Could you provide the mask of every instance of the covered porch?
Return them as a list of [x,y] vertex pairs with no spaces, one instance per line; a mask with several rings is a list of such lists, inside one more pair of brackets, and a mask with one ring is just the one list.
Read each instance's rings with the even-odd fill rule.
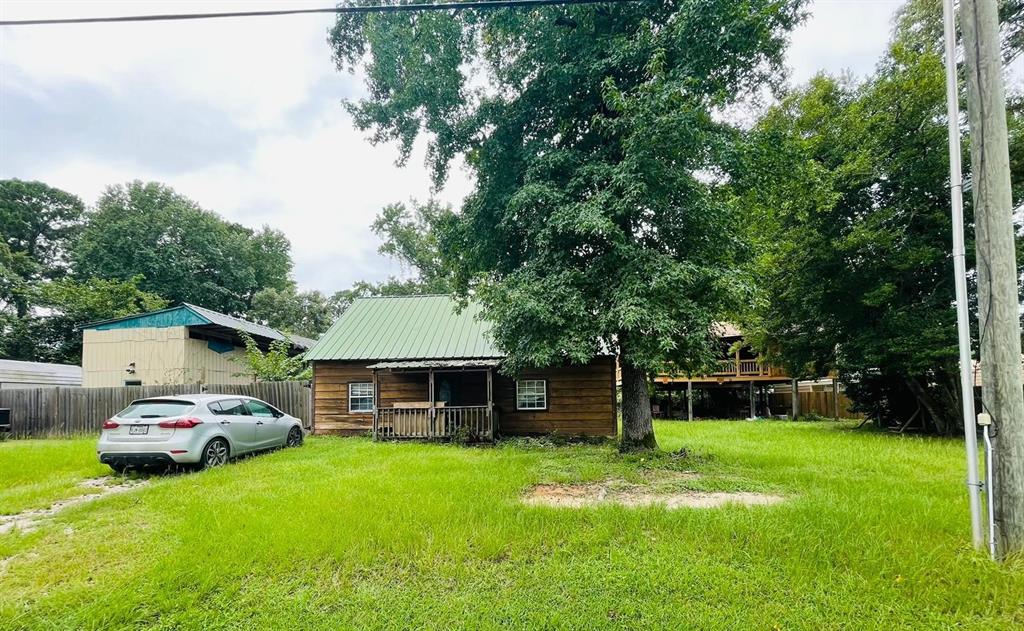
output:
[[373,435],[375,439],[455,439],[474,442],[494,440],[498,426],[497,412],[494,403],[494,371],[500,363],[500,359],[475,359],[471,360],[420,360],[379,362],[368,366],[373,375],[374,402],[373,419]]

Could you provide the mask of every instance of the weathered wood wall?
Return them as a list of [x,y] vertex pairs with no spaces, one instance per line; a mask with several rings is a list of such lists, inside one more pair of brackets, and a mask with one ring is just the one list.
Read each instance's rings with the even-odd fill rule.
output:
[[315,433],[322,434],[356,435],[372,432],[373,413],[348,413],[348,384],[354,382],[371,382],[373,378],[372,371],[367,368],[368,363],[337,362],[313,362],[313,397],[314,404],[313,415],[314,421],[313,428]]
[[397,403],[429,402],[429,385],[427,373],[380,372],[377,379],[377,405],[381,408],[393,407]]
[[[494,380],[494,402],[499,414],[499,432],[506,435],[559,432],[568,435],[580,434],[614,436],[617,430],[615,395],[615,366],[613,357],[600,357],[588,365],[524,372],[522,379],[548,379],[548,410],[524,412],[516,410],[515,381],[496,373]],[[372,413],[348,413],[348,383],[373,381],[372,371],[366,368],[368,363],[346,362],[314,362],[314,431],[319,434],[356,435],[372,431]],[[392,407],[394,403],[427,401],[429,395],[423,373],[381,373],[377,386],[377,404],[381,407]]]
[[[11,409],[12,431],[13,437],[51,437],[98,433],[103,422],[124,408],[134,400],[148,397],[199,393],[202,387],[196,384],[181,385],[136,386],[97,388],[71,387],[51,387],[16,390],[0,390],[0,408]],[[308,427],[311,416],[311,390],[301,382],[266,382],[250,384],[204,385],[205,392],[251,396],[265,401],[287,413],[302,419]]]
[[495,380],[495,401],[499,408],[499,429],[502,434],[537,434],[555,432],[567,435],[584,434],[602,436],[614,436],[617,431],[615,393],[615,364],[613,357],[599,357],[586,366],[575,366],[523,372],[522,379],[548,379],[548,409],[544,411],[516,411],[515,381],[499,374]]

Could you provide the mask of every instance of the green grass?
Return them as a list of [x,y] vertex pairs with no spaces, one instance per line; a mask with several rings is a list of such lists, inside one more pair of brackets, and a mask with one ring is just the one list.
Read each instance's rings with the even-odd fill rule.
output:
[[[447,445],[373,443],[364,439],[312,439],[302,448],[272,453],[199,474],[155,477],[148,487],[69,509],[39,532],[0,537],[0,628],[248,629],[253,628],[720,628],[724,629],[977,628],[1008,629],[1024,626],[1024,562],[995,565],[970,548],[960,442],[852,431],[849,424],[765,422],[661,422],[656,430],[665,451],[686,447],[699,458],[618,456],[610,445],[554,447],[516,442],[493,448],[463,448]],[[791,498],[780,506],[689,510],[603,506],[579,510],[522,506],[518,499],[525,488],[537,482],[652,478],[661,468],[696,469],[704,475],[692,487],[772,491]],[[53,441],[53,456],[79,450],[91,456],[89,443]],[[0,445],[2,466],[32,451],[13,443]]]
[[47,507],[55,501],[91,492],[79,486],[84,479],[98,477],[110,473],[109,468],[98,463],[95,452],[96,437],[69,440],[25,440],[0,442],[0,515],[17,513],[26,509]]

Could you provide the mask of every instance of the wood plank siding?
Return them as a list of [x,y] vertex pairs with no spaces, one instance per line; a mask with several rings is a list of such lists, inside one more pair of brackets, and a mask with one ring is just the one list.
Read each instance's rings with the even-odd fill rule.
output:
[[[521,379],[543,379],[547,381],[548,409],[535,411],[516,411],[516,381],[498,373],[494,374],[494,404],[498,413],[500,433],[506,435],[541,434],[555,432],[567,435],[585,434],[590,435],[614,436],[617,430],[615,396],[615,365],[613,357],[599,357],[587,365],[523,372]],[[353,414],[348,411],[348,383],[373,381],[373,374],[366,366],[374,362],[315,361],[314,366],[314,428],[316,433],[349,435],[366,433],[372,430],[372,414],[365,413]],[[377,404],[382,408],[391,408],[394,404],[429,401],[429,390],[425,373],[382,372],[377,374]],[[481,401],[462,401],[466,404],[486,404],[486,383],[481,372]],[[463,379],[474,379],[467,372]]]
[[363,413],[350,413],[348,402],[348,384],[354,382],[373,382],[373,373],[367,367],[371,362],[314,362],[314,377],[313,381],[314,399],[314,432],[320,434],[359,435],[372,431],[373,416],[371,412]]
[[516,392],[514,380],[499,374],[495,379],[495,402],[499,409],[499,426],[501,434],[510,435],[537,434],[556,432],[567,435],[615,436],[617,429],[615,395],[615,363],[613,357],[598,357],[588,365],[523,372],[521,379],[547,379],[548,410],[539,411],[516,411]]

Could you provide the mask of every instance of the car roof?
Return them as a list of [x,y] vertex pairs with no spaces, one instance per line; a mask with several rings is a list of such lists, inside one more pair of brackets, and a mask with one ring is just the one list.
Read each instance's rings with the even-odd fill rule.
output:
[[224,399],[233,399],[260,400],[250,396],[231,394],[203,393],[197,394],[188,394],[157,396],[134,400],[133,403],[138,403],[150,401],[181,401],[196,404]]

